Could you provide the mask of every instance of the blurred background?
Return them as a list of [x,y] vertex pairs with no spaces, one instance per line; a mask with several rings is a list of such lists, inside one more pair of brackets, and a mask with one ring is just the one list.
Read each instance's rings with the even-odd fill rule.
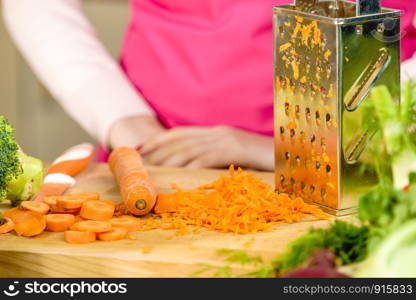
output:
[[[93,141],[91,137],[84,131],[65,113],[57,102],[52,98],[44,87],[39,83],[14,46],[10,38],[2,20],[1,19],[0,27],[0,114],[6,116],[16,129],[16,136],[22,148],[29,154],[50,162],[64,150],[75,144],[87,141]],[[84,0],[85,11],[90,20],[94,24],[101,39],[114,57],[118,58],[119,51],[128,19],[128,0]]]

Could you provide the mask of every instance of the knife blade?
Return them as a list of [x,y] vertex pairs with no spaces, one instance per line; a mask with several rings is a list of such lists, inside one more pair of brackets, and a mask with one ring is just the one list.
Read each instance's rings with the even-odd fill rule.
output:
[[61,195],[69,188],[75,184],[75,179],[73,178],[87,167],[94,157],[94,146],[88,143],[85,143],[72,147],[64,152],[53,162],[45,176],[41,190],[34,199],[34,201],[42,202],[45,196],[57,196]]

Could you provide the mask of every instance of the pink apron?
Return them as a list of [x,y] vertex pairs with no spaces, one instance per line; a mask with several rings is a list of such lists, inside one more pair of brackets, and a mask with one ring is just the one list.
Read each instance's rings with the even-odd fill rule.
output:
[[[289,0],[131,0],[131,17],[124,43],[121,58],[121,64],[129,79],[154,110],[163,124],[169,128],[182,125],[197,125],[202,126],[229,125],[269,136],[273,135],[273,100],[272,5],[293,3]],[[403,59],[408,59],[416,50],[416,29],[412,23],[416,9],[416,1],[382,0],[384,6],[405,10],[402,25],[405,35],[403,41]]]

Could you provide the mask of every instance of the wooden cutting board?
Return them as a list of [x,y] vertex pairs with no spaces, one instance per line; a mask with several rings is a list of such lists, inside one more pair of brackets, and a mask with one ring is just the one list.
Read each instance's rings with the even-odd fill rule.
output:
[[[62,233],[43,233],[39,236],[32,238],[19,237],[14,234],[0,235],[0,277],[188,277],[202,268],[206,264],[218,266],[224,265],[224,259],[215,252],[220,249],[239,249],[244,250],[251,254],[260,256],[267,260],[274,258],[277,254],[283,251],[288,243],[304,233],[311,227],[322,227],[327,225],[329,221],[316,221],[291,224],[277,225],[271,232],[243,235],[202,230],[198,233],[180,237],[176,236],[174,231],[162,230],[156,230],[135,233],[136,239],[113,242],[97,242],[86,245],[72,245],[64,242]],[[155,167],[148,167],[151,176],[162,192],[169,191],[171,184],[175,183],[186,189],[190,189],[211,181],[227,171],[211,170],[190,170]],[[120,200],[117,187],[107,165],[103,164],[93,166],[77,178],[77,185],[72,188],[72,192],[85,191],[94,191],[102,193],[102,199]],[[274,175],[270,173],[259,173],[257,175],[273,186]],[[0,209],[7,209],[7,205],[2,205]]]

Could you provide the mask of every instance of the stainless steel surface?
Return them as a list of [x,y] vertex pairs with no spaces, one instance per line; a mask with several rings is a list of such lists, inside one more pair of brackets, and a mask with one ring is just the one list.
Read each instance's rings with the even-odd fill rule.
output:
[[357,12],[357,15],[362,15],[375,14],[380,13],[381,9],[381,5],[380,0],[357,0],[357,4],[356,8]]
[[309,12],[313,13],[314,10],[318,8],[317,7],[319,2],[319,0],[295,0],[295,7],[300,10],[305,12]]
[[[371,118],[365,105],[369,93],[375,85],[386,84],[398,100],[400,95],[400,11],[382,9],[379,14],[359,15],[355,3],[343,1],[321,1],[314,4],[319,10],[319,14],[311,13],[296,5],[276,6],[273,13],[274,27],[275,95],[276,187],[279,191],[293,193],[318,204],[335,214],[346,214],[352,211],[360,194],[376,183],[371,165],[371,153],[366,151],[375,132],[371,126]],[[365,166],[367,171],[363,172]]]

